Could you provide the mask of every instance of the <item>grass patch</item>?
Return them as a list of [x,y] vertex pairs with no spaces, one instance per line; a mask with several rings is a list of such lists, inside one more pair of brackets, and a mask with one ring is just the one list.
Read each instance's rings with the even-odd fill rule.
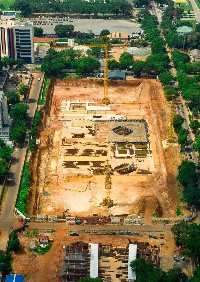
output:
[[16,204],[17,209],[25,215],[27,215],[27,204],[26,202],[28,195],[30,184],[31,179],[30,168],[30,162],[26,162],[26,163],[23,170],[23,174],[22,181],[19,188],[19,191]]
[[37,254],[42,255],[46,254],[51,248],[52,247],[52,243],[48,244],[45,248],[38,247],[40,248],[35,248],[34,250]]
[[43,86],[41,90],[38,104],[41,105],[45,105],[46,99],[48,92],[48,88],[50,83],[50,79],[49,78],[45,78]]
[[186,12],[190,12],[194,10],[193,9],[189,1],[185,2],[187,3],[177,3],[176,6],[181,8],[182,9]]
[[6,10],[4,11],[10,10],[10,6],[14,4],[15,2],[15,0],[0,0],[0,4],[2,4],[3,5],[2,10]]
[[33,238],[38,236],[39,234],[39,232],[35,231],[33,232],[27,232],[25,235],[25,237],[28,237]]

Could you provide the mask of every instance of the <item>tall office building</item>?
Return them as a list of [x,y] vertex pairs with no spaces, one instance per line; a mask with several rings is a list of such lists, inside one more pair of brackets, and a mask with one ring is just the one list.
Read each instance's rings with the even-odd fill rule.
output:
[[17,59],[21,58],[22,59],[27,63],[34,63],[34,31],[33,24],[30,22],[21,22],[13,21],[9,21],[1,22],[0,27],[0,34],[1,52],[1,56],[4,57],[10,57],[16,60]]
[[3,141],[8,141],[9,139],[9,133],[11,121],[9,115],[8,117],[8,112],[7,99],[8,98],[4,97],[4,92],[2,91],[0,91],[0,139],[5,140]]

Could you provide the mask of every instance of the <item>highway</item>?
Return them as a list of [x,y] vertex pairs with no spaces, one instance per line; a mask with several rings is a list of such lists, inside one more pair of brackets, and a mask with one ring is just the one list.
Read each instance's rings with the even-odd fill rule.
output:
[[[14,215],[14,210],[19,188],[20,180],[24,162],[26,154],[27,146],[23,144],[15,147],[15,150],[12,156],[12,160],[10,174],[8,180],[7,191],[6,198],[1,211],[0,218],[0,230],[2,233],[0,239],[0,253],[6,251],[7,242],[9,233],[12,231],[15,225],[15,221],[16,219]],[[30,108],[28,112],[30,120],[32,121],[34,116],[35,111],[37,106],[37,102],[39,95],[41,84],[41,79],[39,82],[37,78],[42,78],[43,74],[41,73],[35,73],[36,78],[33,81],[29,97],[29,104],[28,102]]]

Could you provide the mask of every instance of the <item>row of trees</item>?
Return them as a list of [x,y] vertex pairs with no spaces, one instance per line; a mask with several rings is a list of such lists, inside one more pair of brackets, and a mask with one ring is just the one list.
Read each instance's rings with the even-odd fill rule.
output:
[[13,68],[15,65],[17,69],[21,69],[22,68],[24,64],[24,60],[19,58],[19,59],[14,60],[13,58],[7,57],[3,57],[2,59],[1,57],[1,62],[2,66],[8,68],[6,67]]
[[150,282],[184,282],[188,281],[188,277],[183,273],[181,269],[171,269],[166,272],[165,272],[160,268],[156,266],[149,262],[146,262],[143,258],[141,259],[137,259],[131,262],[131,267],[132,271],[136,274],[137,280],[139,282],[145,282],[143,281]]
[[99,61],[95,58],[92,56],[85,57],[81,57],[81,52],[73,50],[74,49],[67,49],[60,52],[58,52],[52,49],[50,49],[44,59],[42,63],[41,70],[46,73],[47,76],[57,76],[61,74],[63,69],[76,69],[76,72],[82,74],[92,73],[95,69],[99,69],[100,65]]
[[182,184],[183,188],[184,188],[182,192],[182,201],[187,203],[190,206],[195,205],[199,203],[200,195],[200,191],[198,187],[198,177],[196,171],[196,167],[195,163],[192,162],[187,160],[183,160],[181,164],[178,168],[178,173],[177,177],[178,181]]
[[11,9],[20,10],[23,16],[26,17],[30,16],[33,13],[46,13],[51,12],[49,13],[55,12],[71,14],[87,15],[89,16],[93,14],[96,18],[99,14],[103,15],[107,14],[117,16],[121,15],[126,17],[131,15],[132,5],[125,0],[111,0],[109,1],[97,0],[94,2],[90,2],[79,0],[66,0],[64,1],[60,0],[49,2],[49,0],[43,0],[42,5],[40,0],[34,0],[30,1],[24,0],[16,0],[14,4],[10,7]]
[[15,232],[11,232],[9,235],[9,239],[7,249],[7,251],[5,255],[0,255],[0,273],[2,273],[2,275],[5,279],[5,276],[9,274],[12,270],[12,257],[11,253],[12,251],[16,252],[20,245],[20,242],[18,238],[18,234]]
[[7,177],[9,173],[9,162],[11,158],[11,154],[13,153],[13,149],[5,144],[3,140],[0,140],[0,184],[3,184],[5,177]]

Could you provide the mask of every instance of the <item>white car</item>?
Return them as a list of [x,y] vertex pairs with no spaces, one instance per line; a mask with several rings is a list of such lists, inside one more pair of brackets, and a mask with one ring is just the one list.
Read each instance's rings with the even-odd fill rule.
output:
[[40,79],[42,78],[38,78],[38,81],[42,80]]

